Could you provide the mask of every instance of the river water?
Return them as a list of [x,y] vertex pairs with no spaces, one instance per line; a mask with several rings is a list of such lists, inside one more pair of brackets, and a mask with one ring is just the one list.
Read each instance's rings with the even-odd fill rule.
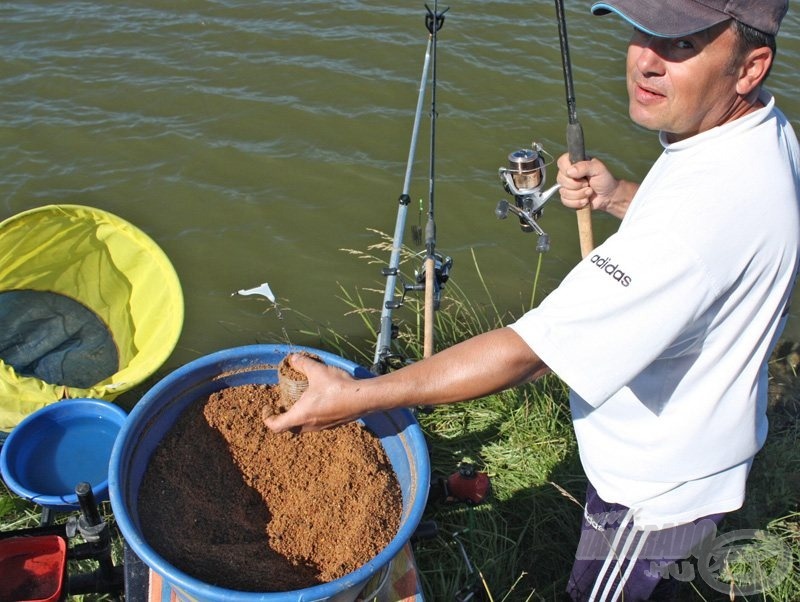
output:
[[[167,368],[219,349],[258,342],[317,343],[307,330],[330,327],[368,348],[367,328],[341,299],[342,291],[357,292],[379,312],[384,284],[380,264],[371,264],[342,249],[365,250],[380,239],[375,231],[394,234],[428,37],[424,2],[360,0],[278,2],[274,0],[68,0],[7,1],[0,4],[0,219],[39,205],[65,203],[90,205],[115,213],[147,232],[171,258],[185,290],[186,318],[183,334]],[[538,260],[535,235],[522,234],[515,219],[497,220],[493,210],[504,194],[497,173],[509,153],[537,141],[555,156],[565,151],[566,106],[554,4],[549,0],[453,0],[437,37],[434,204],[437,251],[454,259],[450,278],[479,304],[488,303],[484,282],[498,308],[518,315],[529,304]],[[629,29],[618,17],[591,17],[588,2],[568,1],[566,9],[578,114],[585,131],[587,152],[606,160],[621,177],[640,178],[660,151],[655,135],[633,126],[627,118],[623,60]],[[580,257],[575,216],[555,201],[548,205],[541,223],[551,237],[551,250],[544,254],[536,298],[550,291]],[[800,104],[793,86],[800,53],[800,18],[793,6],[779,38],[779,57],[769,84],[787,116],[800,125]],[[426,94],[410,187],[411,202],[403,242],[415,249],[411,228],[425,224],[430,199],[431,95]],[[265,299],[233,294],[267,281],[278,298],[279,312]],[[614,219],[596,214],[593,227],[598,242],[615,229]],[[800,331],[797,317],[791,318],[789,334]],[[403,307],[394,312],[399,321],[409,318]],[[409,279],[418,264],[402,268]]]

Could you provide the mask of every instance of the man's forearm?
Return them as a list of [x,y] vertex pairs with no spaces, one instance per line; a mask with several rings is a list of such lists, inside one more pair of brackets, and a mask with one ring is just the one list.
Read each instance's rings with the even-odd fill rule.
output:
[[440,352],[424,360],[378,378],[360,381],[357,395],[362,398],[359,403],[371,411],[401,406],[434,405],[475,399],[534,380],[549,371],[547,366],[514,331],[508,328],[502,328],[479,335]]

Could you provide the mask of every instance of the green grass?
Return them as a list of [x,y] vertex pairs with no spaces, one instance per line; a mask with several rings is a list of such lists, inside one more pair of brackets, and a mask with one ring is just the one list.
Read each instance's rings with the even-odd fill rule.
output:
[[[556,376],[549,376],[536,383],[479,400],[418,411],[418,418],[428,440],[433,473],[431,495],[423,521],[436,524],[436,536],[415,541],[414,552],[426,601],[454,600],[457,593],[475,592],[475,600],[508,601],[561,600],[577,542],[585,478],[580,467],[568,409],[566,387]],[[800,355],[789,342],[779,347],[771,364],[772,383],[771,430],[767,445],[754,462],[746,506],[726,519],[719,532],[754,531],[759,537],[726,565],[723,578],[741,586],[760,574],[773,577],[776,567],[784,572],[787,557],[793,569],[768,591],[735,598],[741,600],[800,601],[800,507],[800,451],[797,420],[800,396],[800,383],[795,373]],[[296,331],[294,343],[320,347],[369,367],[375,339],[382,289],[341,290],[342,302],[368,332],[363,341],[352,341],[302,317],[306,326]],[[452,280],[447,283],[440,310],[436,314],[436,347],[442,349],[473,335],[508,322],[512,317],[496,308],[487,289],[485,300],[468,298]],[[475,506],[446,502],[439,494],[439,481],[457,470],[461,462],[468,462],[491,477],[492,491],[486,503]],[[423,307],[415,294],[393,316],[401,328],[396,351],[411,360],[422,357]],[[0,488],[0,530],[32,525],[39,519],[33,507]],[[729,600],[729,595],[709,587],[699,577],[682,587],[683,600]],[[385,237],[366,252],[349,251],[359,259],[385,264],[389,242]],[[405,252],[405,266],[416,260],[410,252]]]

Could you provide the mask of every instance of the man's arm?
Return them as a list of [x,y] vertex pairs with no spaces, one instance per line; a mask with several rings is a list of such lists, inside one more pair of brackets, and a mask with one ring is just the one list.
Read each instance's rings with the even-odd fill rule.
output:
[[351,421],[371,412],[399,407],[445,404],[478,398],[534,380],[548,372],[548,368],[519,336],[510,328],[501,328],[474,337],[401,369],[377,377],[358,380],[338,368],[323,365],[310,358],[294,355],[290,361],[294,367],[305,372],[309,382],[308,388],[290,410],[280,415],[265,417],[265,423],[271,430],[279,432],[291,429],[299,432],[319,430]]
[[556,181],[561,185],[560,193],[563,205],[573,209],[580,209],[589,205],[593,210],[604,211],[620,219],[624,217],[632,199],[639,187],[638,183],[615,179],[603,162],[593,158],[589,160],[571,164],[568,154],[564,154],[558,160],[557,164],[559,169]]

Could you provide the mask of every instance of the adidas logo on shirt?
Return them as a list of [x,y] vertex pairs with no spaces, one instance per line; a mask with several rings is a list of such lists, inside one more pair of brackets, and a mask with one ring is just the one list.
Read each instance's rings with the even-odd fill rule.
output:
[[602,258],[599,254],[595,254],[590,258],[591,263],[613,278],[623,286],[628,287],[631,283],[631,277],[619,268],[618,264],[612,263],[612,259],[610,257]]

